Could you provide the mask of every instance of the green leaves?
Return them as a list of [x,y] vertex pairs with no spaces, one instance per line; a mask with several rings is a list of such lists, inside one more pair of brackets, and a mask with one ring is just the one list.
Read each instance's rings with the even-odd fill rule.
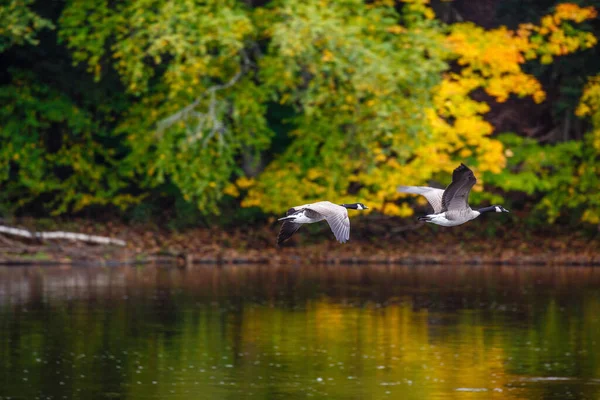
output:
[[14,78],[10,85],[0,86],[0,102],[9,106],[0,108],[0,140],[8,145],[0,147],[0,184],[5,189],[0,192],[0,203],[8,204],[13,211],[25,207],[34,202],[38,203],[45,211],[55,214],[78,210],[94,204],[113,205],[124,208],[138,200],[124,190],[128,185],[112,155],[113,149],[107,148],[101,143],[107,134],[89,113],[79,108],[68,97],[36,81],[28,72],[12,71]]
[[41,17],[31,10],[30,7],[34,0],[6,0],[4,5],[0,5],[0,21],[2,21],[0,28],[0,53],[14,45],[32,44],[34,45],[38,43],[36,36],[37,31],[46,28],[53,29],[54,25],[48,20]]
[[[170,2],[139,0],[108,5],[87,0],[70,1],[61,18],[60,36],[74,53],[75,62],[86,62],[99,79],[108,62],[118,72],[134,103],[115,131],[124,135],[131,150],[126,162],[144,176],[144,186],[153,187],[172,179],[186,199],[194,202],[207,213],[217,213],[219,201],[233,176],[244,176],[239,159],[246,159],[243,169],[255,176],[260,169],[261,152],[268,150],[273,135],[266,118],[269,102],[274,100],[295,108],[293,142],[259,178],[259,190],[252,189],[246,204],[259,201],[267,211],[274,211],[290,201],[326,195],[338,197],[347,191],[352,175],[372,167],[373,143],[408,158],[407,140],[427,130],[423,111],[431,102],[431,89],[440,79],[439,73],[445,68],[440,26],[416,7],[407,6],[401,15],[391,5],[365,4],[362,0],[294,2],[284,1],[274,3],[273,7],[249,9],[240,1]],[[288,171],[287,181],[301,180],[309,172],[317,181],[294,194],[282,186],[282,181],[269,171]],[[265,194],[278,200],[265,202],[261,199]],[[362,166],[356,159],[367,160]]]
[[523,138],[513,134],[505,134],[498,136],[506,148],[508,166],[499,174],[486,174],[485,179],[487,184],[500,188],[506,192],[523,192],[536,199],[533,209],[534,213],[550,222],[554,222],[562,214],[571,214],[571,220],[576,221],[580,219],[593,223],[600,223],[600,195],[598,191],[600,187],[600,171],[598,154],[592,145],[593,135],[587,135],[584,141],[569,141],[552,145],[542,145],[532,139]]
[[[360,0],[350,0],[338,2],[312,0],[303,2],[281,1],[275,12],[275,20],[269,31],[272,38],[266,55],[259,63],[264,84],[271,89],[280,103],[295,107],[298,113],[294,120],[293,143],[264,171],[242,204],[259,205],[265,210],[274,212],[288,205],[320,198],[339,199],[346,195],[355,175],[374,167],[376,153],[381,147],[405,159],[411,152],[412,139],[429,130],[423,110],[431,105],[431,89],[440,79],[440,73],[446,66],[442,57],[444,53],[440,26],[423,15],[409,10],[411,18],[397,12],[394,7],[381,4],[367,4]],[[373,195],[368,189],[361,196]]]
[[[500,27],[489,31],[469,23],[442,25],[425,1],[305,0],[275,0],[262,7],[242,0],[115,0],[66,0],[56,24],[60,45],[25,54],[24,61],[49,53],[53,57],[40,61],[54,67],[32,68],[33,74],[10,71],[0,92],[4,106],[0,114],[1,136],[6,143],[0,150],[0,182],[8,187],[0,199],[14,210],[44,203],[43,210],[57,214],[81,210],[91,205],[127,207],[145,197],[183,201],[207,215],[217,215],[225,203],[258,208],[267,213],[279,213],[290,205],[320,199],[341,202],[352,200],[368,203],[371,209],[391,215],[408,216],[412,211],[396,191],[397,183],[420,184],[437,177],[446,178],[459,160],[469,162],[485,183],[539,198],[537,211],[553,220],[566,209],[577,210],[589,222],[600,218],[595,196],[588,196],[597,182],[598,128],[585,141],[546,146],[514,135],[501,136],[502,143],[493,136],[493,126],[483,118],[490,106],[470,95],[483,90],[501,102],[512,96],[531,96],[538,102],[545,98],[539,81],[521,68],[525,61],[548,53],[553,57],[592,46],[596,38],[590,33],[581,34],[568,21],[579,23],[596,15],[594,10],[566,4],[539,25],[523,24],[516,30]],[[52,25],[31,11],[31,0],[10,0],[0,11],[7,23],[0,27],[0,52],[15,44],[34,43],[36,31]],[[597,83],[588,87],[580,111],[598,125]],[[480,184],[474,188],[474,197],[491,195]],[[448,60],[457,61],[449,72]],[[57,14],[61,6],[48,7]],[[13,62],[23,63],[20,53]],[[501,172],[507,157],[508,169]]]
[[194,202],[207,214],[218,213],[217,205],[230,178],[237,169],[236,159],[243,150],[261,151],[269,144],[270,131],[265,120],[266,90],[255,82],[251,56],[255,28],[251,19],[251,12],[245,8],[244,3],[232,0],[199,2],[191,0],[172,2],[142,0],[119,2],[109,7],[106,2],[99,4],[94,1],[70,1],[62,16],[60,35],[74,52],[76,62],[86,61],[99,78],[107,62],[118,72],[134,103],[115,131],[124,135],[131,152],[125,161],[144,177],[143,184],[146,188],[155,187],[171,179],[187,201]]

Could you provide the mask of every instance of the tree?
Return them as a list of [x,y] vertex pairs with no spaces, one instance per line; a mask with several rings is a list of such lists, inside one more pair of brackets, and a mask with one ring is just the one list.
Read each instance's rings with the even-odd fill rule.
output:
[[[480,178],[475,197],[486,182],[506,191],[515,189],[497,179],[509,171],[513,176],[528,176],[521,151],[542,154],[546,149],[510,135],[498,135],[488,118],[490,106],[517,97],[527,97],[543,103],[547,93],[531,66],[555,64],[555,58],[593,47],[597,39],[584,23],[596,16],[595,8],[559,3],[550,13],[535,21],[488,29],[469,22],[445,24],[437,18],[426,0],[310,0],[306,1],[278,0],[258,5],[243,1],[73,0],[53,6],[61,16],[48,21],[39,17],[40,4],[13,0],[0,10],[17,22],[0,31],[3,55],[12,65],[4,73],[0,96],[8,106],[0,113],[1,137],[8,144],[0,150],[0,182],[8,188],[0,196],[0,203],[13,210],[32,206],[58,214],[86,209],[93,205],[126,207],[161,196],[193,205],[206,215],[217,215],[227,200],[268,213],[279,213],[291,205],[324,198],[335,202],[362,201],[383,214],[409,216],[413,210],[396,190],[396,184],[424,184],[430,180],[445,180],[461,160],[472,166]],[[566,143],[557,152],[582,150],[568,167],[574,172],[579,162],[596,165],[596,155],[587,155],[583,142]],[[589,95],[583,100],[581,115],[594,116],[598,107]],[[540,197],[562,189],[560,185],[543,189],[517,188]],[[45,63],[62,67],[27,67],[23,59],[48,58]],[[38,30],[55,24],[58,39]],[[35,46],[36,31],[42,39],[40,52]]]
[[14,45],[33,44],[37,44],[36,33],[41,29],[54,27],[50,21],[41,17],[30,9],[33,0],[8,0],[6,4],[0,6],[0,20],[2,20],[2,26],[0,26],[0,53]]

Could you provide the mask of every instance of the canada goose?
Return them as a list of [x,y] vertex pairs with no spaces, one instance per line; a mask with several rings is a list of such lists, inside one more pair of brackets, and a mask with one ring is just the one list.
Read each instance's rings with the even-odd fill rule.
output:
[[462,164],[453,171],[452,181],[445,190],[435,188],[420,186],[399,186],[398,191],[404,193],[420,194],[426,198],[433,208],[434,213],[418,218],[418,220],[432,223],[443,226],[457,226],[476,218],[483,213],[488,212],[510,212],[501,206],[497,205],[486,207],[476,210],[472,210],[468,204],[468,197],[471,189],[477,181],[472,171],[468,167]]
[[315,203],[298,206],[290,208],[287,212],[286,217],[280,218],[279,221],[284,221],[277,238],[277,244],[281,245],[284,241],[288,239],[299,229],[302,224],[320,222],[318,221],[326,220],[335,236],[339,242],[344,243],[350,238],[350,224],[347,209],[363,210],[368,209],[365,205],[361,203],[343,204],[339,205],[326,201],[321,201]]

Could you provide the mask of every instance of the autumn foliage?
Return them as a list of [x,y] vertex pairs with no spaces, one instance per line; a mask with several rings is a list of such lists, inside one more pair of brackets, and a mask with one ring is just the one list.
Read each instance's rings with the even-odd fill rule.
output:
[[[320,199],[341,202],[352,200],[368,204],[372,212],[405,217],[413,214],[412,199],[396,193],[397,184],[420,185],[433,181],[446,183],[458,162],[468,163],[479,177],[474,200],[500,200],[508,191],[526,192],[545,221],[554,221],[569,209],[586,222],[599,223],[600,80],[590,77],[576,114],[593,126],[583,139],[549,144],[496,130],[486,116],[494,105],[515,98],[530,98],[536,103],[548,102],[546,90],[531,66],[550,65],[559,57],[591,49],[598,42],[593,31],[583,25],[597,16],[596,8],[561,2],[539,20],[487,30],[471,22],[444,23],[425,0],[383,1],[344,0],[274,1],[262,7],[235,0],[198,2],[70,0],[51,17],[43,18],[32,1],[11,0],[0,9],[10,22],[0,29],[0,49],[12,60],[36,47],[59,48],[68,55],[73,73],[63,80],[76,79],[77,86],[53,83],[43,65],[26,68],[18,62],[5,71],[0,97],[6,106],[0,112],[0,135],[5,144],[0,151],[1,208],[8,213],[36,210],[56,214],[76,212],[94,207],[117,207],[127,213],[164,202],[198,210],[200,215],[216,215],[234,206],[278,215],[292,205]],[[558,179],[551,171],[557,161],[563,169]]]

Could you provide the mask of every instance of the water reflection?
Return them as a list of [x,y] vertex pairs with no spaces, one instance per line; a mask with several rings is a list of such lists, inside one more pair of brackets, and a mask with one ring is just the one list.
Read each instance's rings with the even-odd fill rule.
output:
[[600,330],[600,271],[586,267],[326,266],[280,267],[254,265],[244,266],[177,268],[0,268],[0,399],[13,398],[237,399],[242,398],[272,399],[319,398],[368,399],[448,399],[461,398],[533,399],[598,398],[600,394],[600,358],[596,341]]

